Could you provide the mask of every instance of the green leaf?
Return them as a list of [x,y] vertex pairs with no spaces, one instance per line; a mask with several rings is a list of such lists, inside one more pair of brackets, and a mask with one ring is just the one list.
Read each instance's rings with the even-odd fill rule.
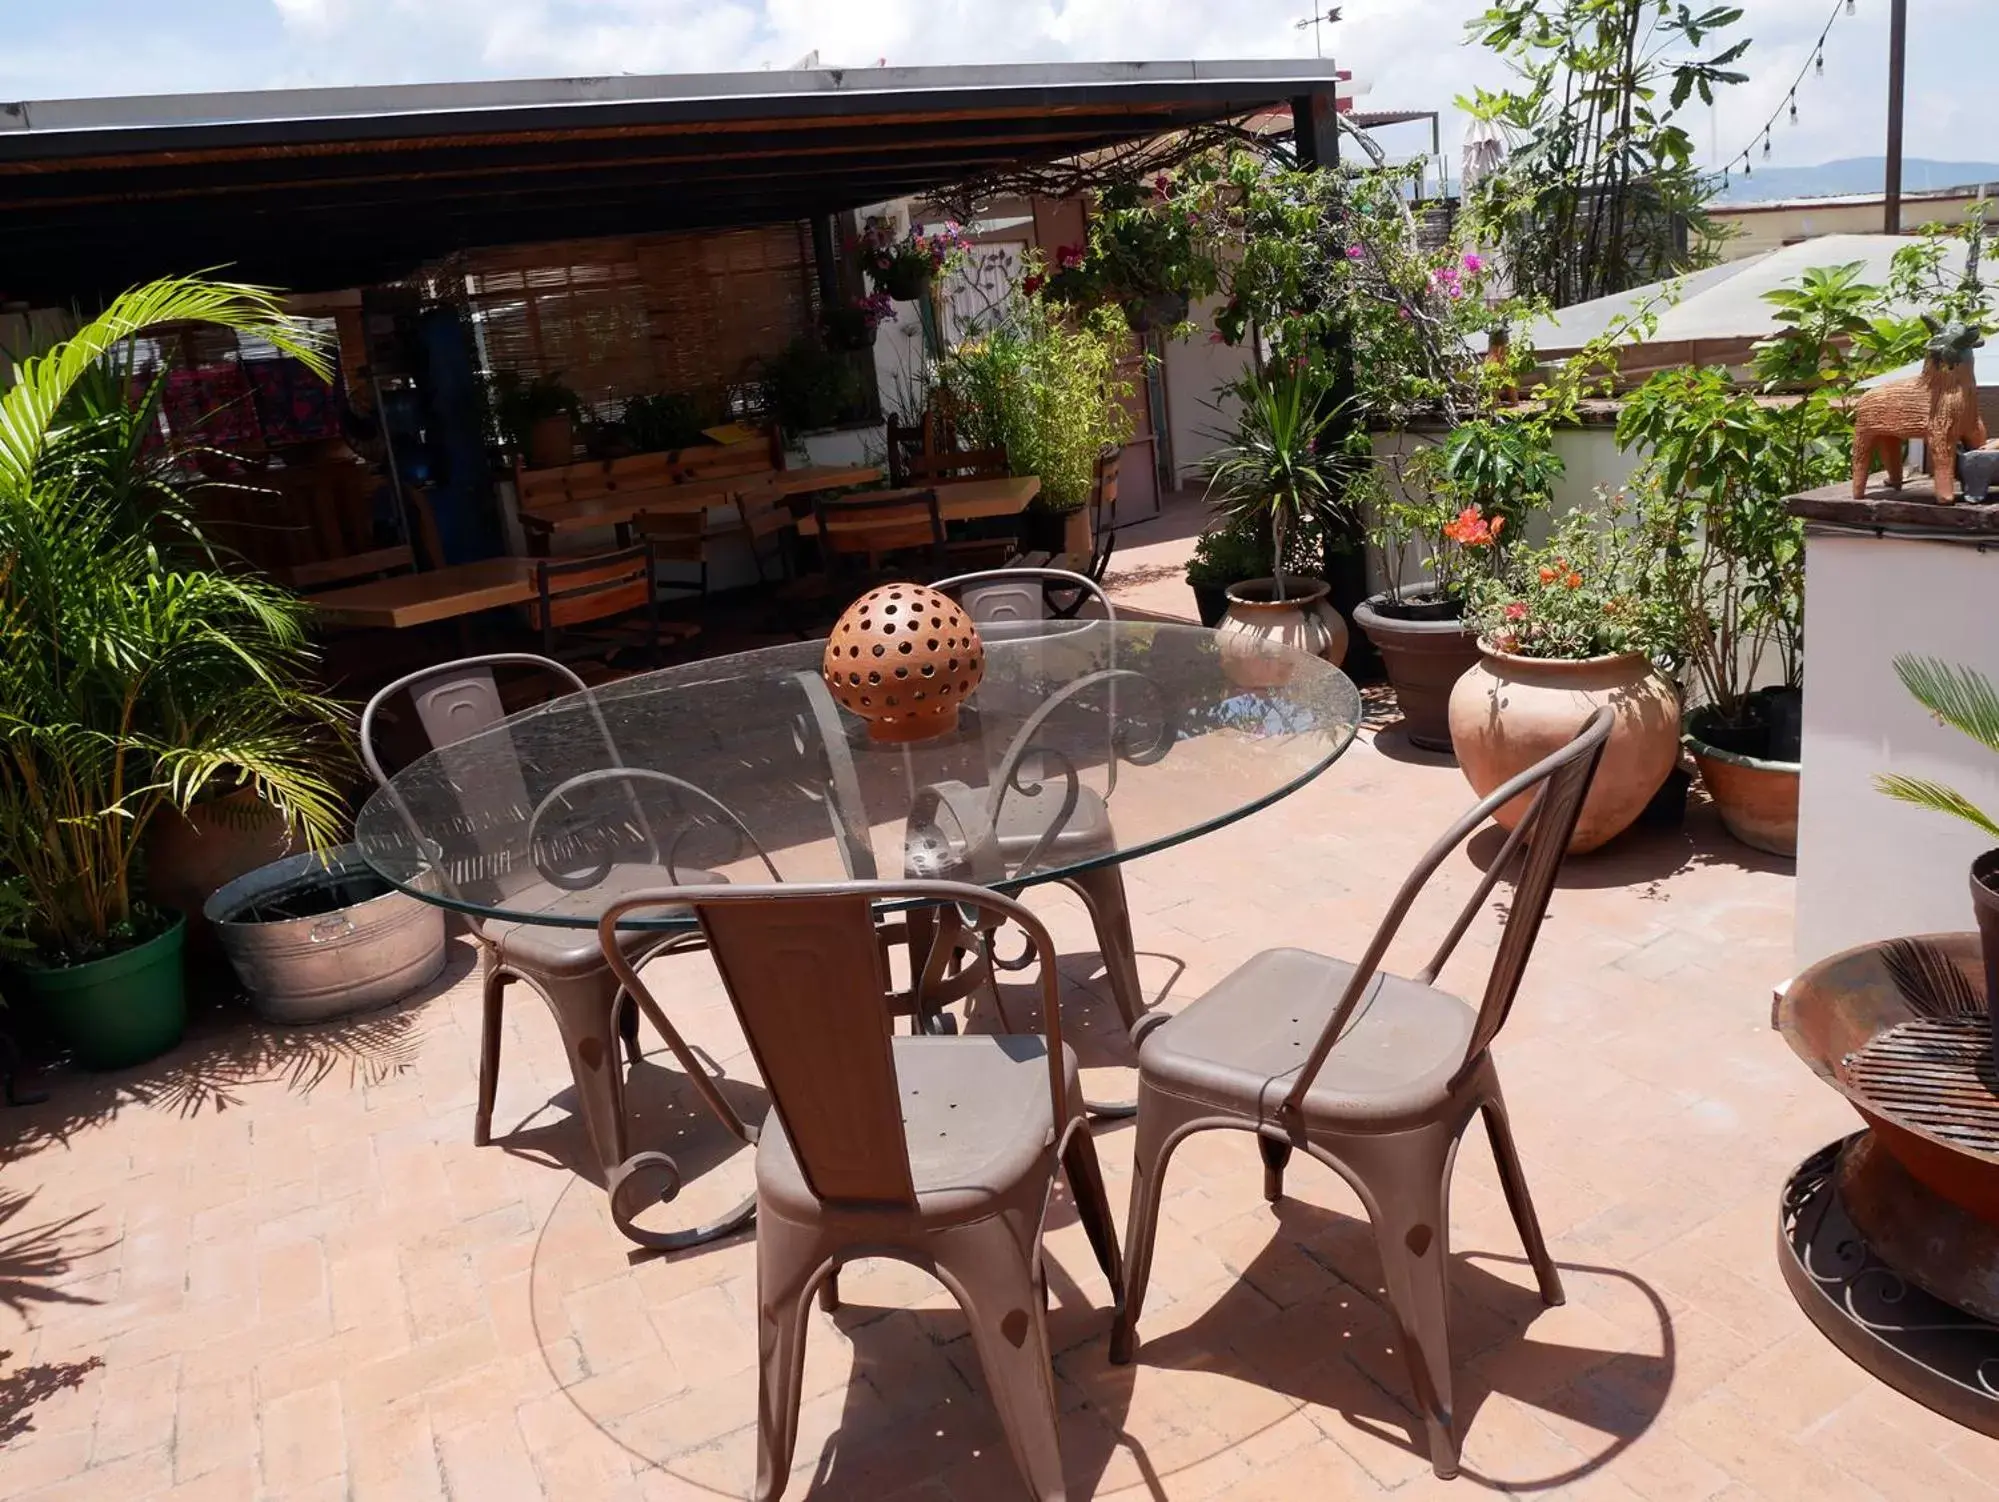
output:
[[1898,678],[1915,699],[1940,721],[1977,741],[1986,748],[1999,754],[1999,693],[1988,678],[1974,670],[1932,659],[1906,654],[1896,656],[1893,664]]
[[1967,822],[1999,841],[1999,824],[1955,790],[1934,781],[1893,774],[1878,774],[1873,781],[1877,790],[1900,801]]

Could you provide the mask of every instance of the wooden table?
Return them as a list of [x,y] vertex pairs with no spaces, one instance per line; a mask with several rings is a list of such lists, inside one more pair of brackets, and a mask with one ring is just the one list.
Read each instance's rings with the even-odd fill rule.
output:
[[[1037,476],[939,482],[935,485],[868,492],[864,498],[871,501],[916,496],[934,489],[938,498],[940,519],[947,524],[994,517],[1018,515],[1040,494],[1041,482]],[[812,536],[817,534],[817,520],[809,515],[800,519],[798,529],[801,535]]]
[[738,496],[782,498],[823,490],[873,483],[883,475],[880,467],[863,465],[845,466],[824,465],[683,483],[647,489],[625,498],[610,494],[601,500],[533,512],[536,527],[548,534],[627,525],[640,513],[681,514],[732,504]]
[[402,575],[328,591],[307,599],[323,624],[355,628],[403,629],[502,607],[528,603],[537,597],[536,559],[502,557],[475,561],[426,572]]

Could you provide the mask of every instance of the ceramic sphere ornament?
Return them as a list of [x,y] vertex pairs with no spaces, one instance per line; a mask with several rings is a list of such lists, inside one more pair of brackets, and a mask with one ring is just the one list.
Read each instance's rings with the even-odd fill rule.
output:
[[976,627],[957,602],[933,589],[907,582],[881,586],[861,596],[842,614],[830,634],[823,662],[823,676],[837,703],[867,722],[872,739],[908,743],[954,730],[960,708],[980,683],[984,670],[984,649]]

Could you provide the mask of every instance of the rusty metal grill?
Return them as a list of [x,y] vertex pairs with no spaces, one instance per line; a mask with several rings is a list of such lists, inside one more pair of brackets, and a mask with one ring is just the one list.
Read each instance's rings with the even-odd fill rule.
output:
[[1999,1156],[1999,1085],[1990,1063],[1990,1026],[1985,1018],[1957,1017],[1919,1017],[1886,1029],[1841,1060],[1845,1081],[1883,1114],[1967,1151]]

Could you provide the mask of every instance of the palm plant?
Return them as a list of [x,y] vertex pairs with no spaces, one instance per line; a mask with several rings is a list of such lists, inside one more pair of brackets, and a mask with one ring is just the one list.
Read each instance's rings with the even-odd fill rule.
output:
[[[1989,750],[1999,754],[1999,693],[1989,679],[1972,669],[1903,654],[1893,661],[1897,676],[1914,698],[1941,722],[1971,737]],[[1882,773],[1875,778],[1876,789],[1900,801],[1961,819],[1999,841],[1999,821],[1955,790],[1934,780]]]
[[1314,362],[1302,359],[1287,363],[1274,374],[1250,377],[1234,386],[1241,408],[1234,432],[1211,434],[1222,442],[1206,459],[1208,503],[1231,520],[1269,534],[1276,600],[1285,599],[1284,562],[1290,553],[1294,536],[1330,518],[1337,508],[1338,496],[1331,461],[1321,450],[1340,408],[1328,400],[1329,379]]
[[76,963],[150,937],[164,924],[143,902],[139,855],[152,818],[225,781],[251,786],[318,848],[337,838],[342,802],[328,765],[342,752],[345,712],[307,687],[315,662],[300,601],[277,585],[227,561],[204,537],[190,503],[185,452],[147,450],[164,376],[134,381],[135,341],[163,324],[206,323],[261,338],[324,375],[328,365],[315,340],[266,289],[197,279],[168,279],[127,292],[65,343],[20,365],[16,383],[0,397],[0,869],[10,873],[12,933],[50,963]]

